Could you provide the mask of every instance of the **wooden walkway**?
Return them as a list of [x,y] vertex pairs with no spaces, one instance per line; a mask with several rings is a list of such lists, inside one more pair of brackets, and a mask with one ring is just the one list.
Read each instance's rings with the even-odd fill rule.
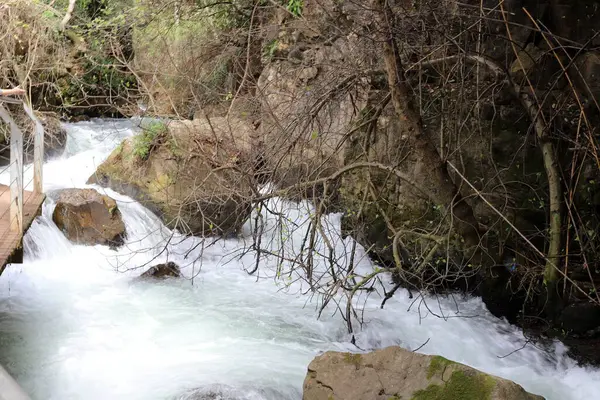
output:
[[[14,263],[22,263],[23,259],[22,236],[20,232],[11,229],[11,222],[10,209],[11,199],[10,186],[0,185],[0,275],[3,272],[7,264]],[[23,231],[25,232],[31,225],[36,217],[40,215],[45,196],[44,194],[38,194],[28,191],[24,191],[23,196]]]
[[23,251],[22,240],[25,233],[40,212],[44,200],[42,175],[43,171],[44,139],[44,127],[34,113],[31,106],[21,101],[24,111],[34,123],[35,127],[32,133],[34,138],[34,161],[33,165],[34,171],[33,184],[34,188],[32,192],[24,190],[24,149],[23,145],[24,137],[22,130],[16,123],[9,110],[2,104],[9,99],[0,96],[0,118],[10,129],[10,162],[7,168],[10,172],[10,186],[0,185],[0,275],[4,270],[7,264],[14,263],[23,263]]

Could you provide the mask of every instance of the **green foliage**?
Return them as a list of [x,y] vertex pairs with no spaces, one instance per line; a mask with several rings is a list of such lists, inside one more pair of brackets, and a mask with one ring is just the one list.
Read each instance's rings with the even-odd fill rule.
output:
[[153,121],[147,125],[140,134],[134,137],[132,155],[139,160],[147,160],[152,150],[163,140],[169,130],[163,121]]
[[46,10],[42,12],[42,18],[50,22],[55,23],[59,20],[59,15],[53,10]]
[[[135,19],[131,17],[133,13],[132,0],[79,0],[76,5],[74,14],[64,34],[57,32],[57,39],[68,46],[69,58],[63,61],[67,66],[70,77],[64,76],[64,72],[58,71],[64,77],[57,81],[56,103],[68,110],[75,106],[93,107],[95,102],[106,105],[91,113],[113,112],[117,109],[110,110],[112,105],[117,106],[137,92],[137,80],[122,62],[124,57],[126,62],[129,57],[120,51],[115,52],[115,49],[127,49],[130,45],[127,31]],[[43,19],[57,27],[62,17],[49,8],[41,15]],[[55,10],[65,10],[68,5],[68,0],[58,0],[52,3]],[[49,76],[45,79],[51,81],[56,78]],[[44,0],[42,3],[49,4],[49,0]],[[93,98],[109,100],[89,100]]]
[[279,45],[279,40],[275,39],[271,41],[264,47],[263,52],[263,57],[265,57],[268,61],[272,60]]
[[303,9],[304,5],[303,0],[288,0],[287,6],[287,10],[291,13],[296,16],[301,16]]
[[[256,4],[256,0],[233,0],[226,2],[216,2],[212,0],[196,0],[197,9],[204,11],[204,15],[209,20],[211,25],[218,29],[227,30],[237,28],[244,28],[249,26],[253,11]],[[260,0],[257,6],[267,6],[270,2],[267,0]]]
[[123,41],[124,33],[128,28],[128,16],[124,11],[123,7],[128,2],[118,2],[106,0],[85,0],[82,4],[87,11],[89,18],[77,27],[88,45],[88,53],[91,57],[87,58],[85,69],[86,73],[84,79],[88,84],[105,88],[119,95],[136,86],[136,80],[126,68],[118,68],[123,62],[116,57],[122,54],[113,54],[112,48]]
[[219,40],[220,34],[213,29],[214,18],[201,15],[187,15],[186,19],[182,19],[175,25],[170,15],[165,18],[156,18],[144,27],[136,28],[134,32],[134,41],[136,45],[136,57],[137,65],[148,70],[153,70],[160,66],[159,72],[155,73],[148,85],[159,85],[162,90],[168,93],[175,107],[179,109],[187,109],[189,100],[199,101],[203,103],[220,102],[230,89],[225,86],[236,58],[240,57],[243,50],[229,46]]

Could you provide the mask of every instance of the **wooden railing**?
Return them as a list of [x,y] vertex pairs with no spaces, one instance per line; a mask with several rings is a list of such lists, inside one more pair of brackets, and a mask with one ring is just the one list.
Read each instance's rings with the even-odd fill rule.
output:
[[[42,170],[44,154],[44,130],[42,124],[33,112],[32,107],[24,102],[0,97],[0,117],[10,128],[10,163],[8,167],[10,171],[10,233],[20,241],[24,233],[23,218],[24,194],[24,141],[23,132],[15,122],[8,109],[3,106],[3,102],[22,103],[25,112],[34,123],[34,163],[33,192],[39,194],[43,192]],[[30,397],[0,364],[0,400],[30,400]],[[9,210],[0,210],[3,213]],[[0,238],[1,242],[5,238]]]
[[21,103],[25,112],[35,124],[34,133],[34,159],[33,166],[34,170],[33,183],[33,192],[39,194],[43,193],[43,178],[44,140],[44,132],[43,125],[35,115],[31,106],[24,101],[0,97],[0,117],[10,128],[10,212],[10,228],[13,233],[23,234],[24,177],[24,139],[23,132],[15,122],[8,109],[3,106],[2,102]]

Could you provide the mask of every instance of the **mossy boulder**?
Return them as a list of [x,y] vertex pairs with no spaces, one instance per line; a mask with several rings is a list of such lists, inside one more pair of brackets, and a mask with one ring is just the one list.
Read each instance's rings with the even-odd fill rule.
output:
[[143,125],[141,133],[123,142],[96,171],[89,179],[88,183],[107,187],[134,198],[159,216],[166,225],[187,234],[206,236],[213,235],[228,235],[236,233],[249,216],[251,209],[250,199],[253,193],[253,165],[251,139],[253,127],[242,120],[220,117],[208,119],[187,121],[153,122]]
[[304,383],[303,400],[474,400],[543,400],[543,397],[528,393],[519,385],[511,381],[487,374],[462,364],[456,363],[439,356],[429,356],[408,351],[398,347],[389,347],[384,349],[364,354],[355,354],[336,352],[327,352],[315,358],[308,367],[308,373]]
[[68,239],[74,243],[88,245],[108,245],[112,247],[117,247],[123,243],[126,233],[119,209],[115,200],[92,189],[66,189],[58,192],[56,199],[56,205],[53,215],[53,221]]

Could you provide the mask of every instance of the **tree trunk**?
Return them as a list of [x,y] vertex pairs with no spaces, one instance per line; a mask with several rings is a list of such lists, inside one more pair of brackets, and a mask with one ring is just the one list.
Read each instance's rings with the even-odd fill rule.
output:
[[60,24],[60,31],[64,31],[67,25],[71,19],[75,8],[76,2],[76,0],[69,0],[68,8],[66,13],[63,19]]
[[422,172],[423,186],[427,191],[432,201],[439,205],[450,207],[453,213],[452,219],[454,227],[465,243],[466,247],[475,250],[479,243],[478,223],[469,204],[464,201],[449,174],[446,164],[442,160],[437,150],[429,137],[424,130],[420,113],[415,109],[413,94],[404,81],[404,70],[400,57],[399,50],[394,38],[392,27],[393,14],[387,0],[374,0],[378,16],[381,31],[380,38],[383,45],[385,66],[391,93],[391,97],[396,115],[401,120],[406,131],[412,141],[416,157],[425,167]]

